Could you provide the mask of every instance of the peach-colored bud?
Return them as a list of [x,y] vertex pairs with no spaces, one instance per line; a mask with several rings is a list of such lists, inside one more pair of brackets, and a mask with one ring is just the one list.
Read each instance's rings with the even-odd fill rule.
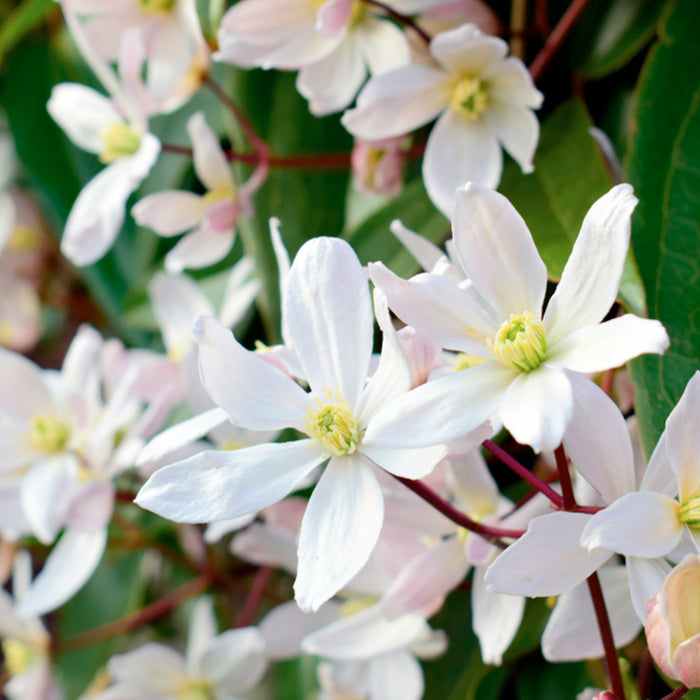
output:
[[401,191],[403,180],[403,156],[402,149],[404,137],[397,137],[375,141],[356,140],[351,156],[354,186],[362,193],[376,193],[388,196],[395,196]]
[[665,674],[673,679],[682,681],[688,688],[700,687],[700,602],[696,593],[700,588],[700,555],[689,554],[669,573],[661,591],[648,602],[648,614],[645,630],[650,651],[653,657]]

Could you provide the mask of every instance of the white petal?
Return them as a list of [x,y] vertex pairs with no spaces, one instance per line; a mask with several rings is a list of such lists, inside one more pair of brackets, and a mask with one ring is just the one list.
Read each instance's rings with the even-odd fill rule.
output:
[[0,347],[0,412],[5,416],[26,424],[38,415],[53,415],[56,411],[51,394],[45,382],[44,375],[40,368],[28,359],[18,353]]
[[647,490],[662,493],[670,497],[674,497],[678,495],[678,486],[676,474],[671,466],[668,456],[666,445],[667,436],[665,431],[661,436],[650,458],[647,466],[643,473],[639,490]]
[[391,22],[383,18],[376,18],[369,16],[358,29],[357,34],[362,47],[363,58],[366,62],[372,76],[379,75],[408,64],[410,60],[410,45],[404,32]]
[[404,135],[433,120],[449,103],[451,91],[450,77],[442,71],[428,66],[406,66],[372,78],[358,96],[356,108],[346,112],[340,121],[353,136],[368,140],[375,140]]
[[532,162],[539,137],[539,122],[531,109],[493,99],[490,103],[484,117],[504,148],[520,166],[524,174],[533,173],[534,167]]
[[367,561],[375,546],[383,521],[383,499],[380,487],[371,469],[361,455],[333,457],[313,492],[303,519],[300,533],[298,574],[294,586],[296,599],[301,609],[315,611],[352,579]]
[[[545,658],[551,662],[576,661],[603,657],[605,654],[589,590],[586,583],[582,583],[560,597],[548,622],[542,637],[542,651]],[[627,572],[625,566],[607,566],[601,568],[598,574],[612,630],[615,646],[618,648],[631,642],[639,633],[641,625],[633,607],[627,580]]]
[[97,530],[85,531],[68,529],[49,555],[40,574],[36,577],[17,608],[18,615],[25,617],[37,616],[55,609],[72,597],[90,578],[101,560],[107,541],[107,528]]
[[248,628],[228,630],[211,641],[201,658],[199,666],[200,672],[209,683],[220,688],[220,692],[231,694],[245,693],[259,682],[267,667],[264,640],[256,627],[246,627]]
[[669,338],[662,324],[655,320],[643,319],[630,314],[600,324],[583,327],[573,332],[548,349],[548,360],[579,372],[596,372],[623,365],[631,359],[645,353],[661,354],[669,347]]
[[295,576],[298,566],[297,551],[298,543],[297,528],[293,531],[281,527],[277,527],[267,522],[261,523],[256,522],[234,537],[230,548],[232,553],[244,560],[262,566],[269,566],[282,569]]
[[184,679],[183,657],[175,650],[160,644],[148,643],[127,653],[114,656],[109,660],[107,666],[110,676],[120,684],[135,684],[144,692],[158,693],[177,692],[178,686],[182,686]]
[[471,183],[458,191],[453,226],[453,237],[463,268],[476,287],[505,321],[511,313],[520,314],[529,310],[536,318],[540,318],[547,281],[547,273],[525,222],[512,205],[504,196],[485,187]]
[[132,208],[131,212],[137,223],[150,228],[161,236],[170,236],[182,233],[194,227],[200,222],[204,215],[206,205],[202,196],[190,192],[173,190],[160,192],[148,196],[142,199]]
[[224,297],[219,315],[219,319],[223,325],[230,328],[243,319],[245,315],[254,301],[262,286],[261,281],[253,276],[254,268],[254,263],[252,259],[243,256],[232,268],[227,281]]
[[502,39],[482,34],[474,24],[466,24],[460,27],[440,33],[430,42],[430,51],[436,59],[453,73],[479,77],[485,71],[494,63],[499,63],[506,55],[508,48],[507,44]]
[[631,226],[631,214],[638,201],[633,195],[631,186],[626,184],[615,187],[595,203],[587,213],[555,294],[550,301],[544,318],[548,337],[554,343],[575,330],[601,321],[612,305],[617,295],[628,249]]
[[472,626],[479,640],[483,663],[491,665],[501,665],[503,655],[510,645],[520,626],[525,607],[525,599],[521,596],[504,595],[492,592],[486,588],[485,574],[486,566],[475,567],[472,585]]
[[186,673],[193,676],[199,675],[199,662],[206,648],[216,636],[218,629],[213,604],[213,599],[207,595],[196,600],[190,617],[186,653]]
[[537,452],[549,449],[555,449],[561,442],[572,415],[573,403],[571,384],[566,374],[559,369],[545,364],[530,372],[519,374],[511,384],[501,404],[500,417],[504,425],[518,442],[529,445]]
[[486,347],[485,339],[494,336],[498,330],[498,324],[491,319],[476,290],[472,286],[464,290],[438,274],[422,273],[407,280],[398,277],[381,263],[370,263],[368,268],[371,279],[386,295],[391,310],[403,321],[425,335],[444,348],[460,351],[491,359],[492,355]]
[[366,442],[401,448],[422,447],[445,443],[461,437],[478,428],[497,410],[513,378],[513,372],[497,363],[489,363],[470,368],[422,385],[393,401],[375,416],[365,435]]
[[630,592],[635,611],[640,621],[645,624],[647,617],[647,602],[660,591],[672,567],[664,558],[651,559],[629,556],[626,561]]
[[180,272],[185,269],[199,269],[210,266],[223,259],[229,252],[233,245],[235,233],[233,229],[226,231],[213,231],[202,226],[183,237],[167,254],[165,260],[166,271],[173,273]]
[[390,654],[380,656],[371,660],[368,665],[368,682],[370,697],[374,700],[394,700],[398,697],[404,700],[419,700],[423,697],[424,687],[423,669],[420,663],[409,650],[398,650]]
[[535,88],[529,73],[521,60],[514,57],[510,57],[491,65],[484,73],[482,79],[488,83],[489,96],[501,101],[536,109],[541,106],[543,99],[542,93]]
[[360,448],[361,453],[367,457],[384,470],[395,475],[411,479],[419,479],[429,474],[433,469],[447,454],[447,450],[442,446],[413,449],[399,449],[369,444],[364,440]]
[[297,353],[312,391],[320,397],[324,397],[324,390],[336,391],[355,409],[367,376],[372,347],[373,329],[373,317],[368,284],[364,271],[351,247],[339,238],[316,238],[305,243],[296,256],[290,271],[283,310],[291,343]]
[[188,119],[187,128],[193,147],[194,167],[199,179],[209,191],[221,188],[233,188],[233,180],[230,167],[221,147],[218,137],[208,125],[203,112],[197,112]]
[[582,534],[582,544],[590,549],[602,547],[627,555],[653,558],[665,555],[675,548],[681,539],[684,528],[678,517],[679,502],[664,495],[648,491],[641,491],[627,494],[605,509],[594,516]]
[[438,262],[444,257],[445,253],[437,246],[428,240],[404,226],[400,220],[396,219],[390,224],[390,230],[408,250],[425,271],[431,271]]
[[610,551],[599,549],[589,552],[580,543],[581,534],[590,519],[591,515],[561,511],[537,517],[532,520],[525,534],[498,556],[486,573],[487,590],[494,592],[536,597],[558,595],[568,590],[585,579],[605,562],[612,555]]
[[227,411],[233,424],[253,430],[270,430],[294,427],[303,431],[304,419],[310,398],[294,380],[253,353],[246,350],[233,338],[232,334],[214,319],[203,317],[196,322],[195,331],[199,344],[199,363],[202,382],[213,401]]

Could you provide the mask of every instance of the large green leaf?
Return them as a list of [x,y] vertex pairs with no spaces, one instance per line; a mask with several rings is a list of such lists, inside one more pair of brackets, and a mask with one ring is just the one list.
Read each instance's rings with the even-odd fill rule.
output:
[[639,81],[631,131],[629,174],[640,201],[633,220],[633,243],[646,291],[650,316],[660,319],[668,331],[672,344],[664,356],[645,356],[632,363],[632,376],[637,389],[637,409],[645,452],[649,455],[663,430],[666,417],[677,401],[692,373],[700,367],[700,177],[700,83],[688,77],[700,63],[700,17],[695,0],[680,0],[671,4],[661,23],[658,43],[648,58]]
[[[575,97],[557,109],[543,124],[540,141],[534,162],[535,172],[525,177],[511,161],[505,168],[500,190],[514,205],[526,221],[550,275],[556,278],[560,277],[586,213],[594,201],[610,189],[611,183],[603,160],[589,132],[592,123],[582,102]],[[626,264],[620,291],[620,299],[632,310],[640,314],[644,306],[641,284],[633,261],[630,257]]]
[[58,11],[58,7],[53,0],[22,0],[9,14],[3,21],[0,27],[0,63],[2,63],[5,55],[24,38],[26,34],[35,28],[50,14]]

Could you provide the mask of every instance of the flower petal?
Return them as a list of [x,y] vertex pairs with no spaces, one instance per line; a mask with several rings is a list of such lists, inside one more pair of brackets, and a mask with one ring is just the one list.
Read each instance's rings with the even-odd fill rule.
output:
[[258,683],[264,674],[267,667],[264,640],[256,627],[245,627],[247,628],[229,630],[211,640],[201,658],[199,665],[200,673],[211,685],[220,686],[222,693],[233,694],[245,693]]
[[148,227],[161,236],[170,236],[182,233],[196,226],[203,218],[206,206],[202,196],[186,191],[169,190],[156,193],[139,200],[130,211],[139,225]]
[[266,444],[230,451],[205,451],[187,459],[162,468],[153,474],[139,492],[134,502],[140,506],[177,522],[203,523],[236,517],[257,511],[280,500],[293,490],[306,474],[323,461],[324,457],[310,439],[290,442]]
[[229,252],[233,246],[235,233],[234,229],[219,231],[210,230],[204,226],[201,226],[182,238],[167,254],[165,258],[165,266],[167,271],[171,273],[178,273],[186,269],[200,269],[210,266],[223,259]]
[[513,57],[509,57],[504,60],[490,65],[483,74],[483,80],[489,84],[489,96],[503,102],[507,102],[534,109],[538,109],[542,105],[543,95],[533,84],[531,76],[520,59]]
[[218,138],[211,128],[207,123],[203,112],[197,112],[191,116],[187,123],[187,128],[193,147],[194,168],[199,179],[206,187],[210,191],[222,188],[233,188],[233,180],[231,170],[222,149]]
[[473,24],[465,24],[460,27],[438,34],[430,43],[431,54],[447,69],[452,73],[469,75],[478,77],[494,63],[499,63],[506,55],[508,48],[506,42],[499,38],[485,35]]
[[651,559],[628,556],[626,562],[630,592],[635,611],[640,621],[644,624],[647,618],[647,602],[662,589],[664,582],[673,567],[663,558]]
[[534,166],[532,162],[539,138],[539,122],[531,109],[503,101],[492,99],[484,118],[488,120],[489,125],[504,148],[520,166],[523,173],[527,174],[534,171]]
[[380,486],[369,465],[362,456],[358,454],[332,458],[313,492],[303,519],[300,533],[298,573],[294,586],[295,596],[300,608],[305,611],[315,611],[350,581],[367,562],[375,546],[383,521],[383,499]]

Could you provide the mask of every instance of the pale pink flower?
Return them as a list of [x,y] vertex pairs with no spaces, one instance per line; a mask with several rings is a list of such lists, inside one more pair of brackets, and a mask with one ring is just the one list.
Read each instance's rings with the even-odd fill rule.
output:
[[356,140],[351,155],[351,163],[353,175],[353,184],[358,191],[366,194],[375,193],[390,197],[398,195],[401,190],[403,182],[403,146],[405,139],[400,137],[376,141]]

